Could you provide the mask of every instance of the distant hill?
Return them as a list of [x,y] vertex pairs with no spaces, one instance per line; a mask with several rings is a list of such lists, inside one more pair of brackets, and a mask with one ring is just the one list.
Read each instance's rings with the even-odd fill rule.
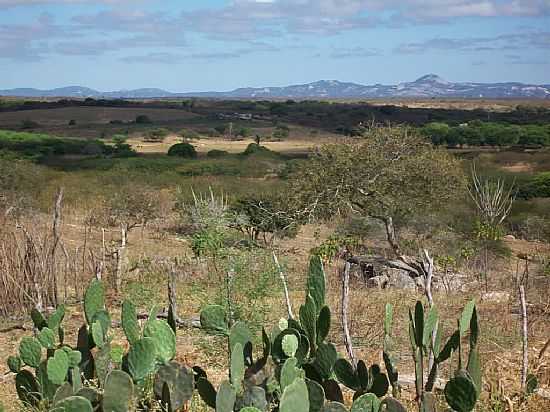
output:
[[1,96],[39,97],[108,98],[122,98],[126,99],[139,98],[196,97],[242,99],[323,99],[330,98],[334,99],[369,98],[480,98],[523,98],[550,99],[550,85],[533,85],[514,82],[498,83],[459,83],[449,82],[434,74],[429,74],[411,82],[402,83],[395,85],[365,85],[334,80],[323,80],[307,84],[279,87],[241,88],[226,92],[211,92],[173,93],[161,89],[149,88],[103,92],[80,86],[73,86],[48,90],[43,90],[28,88],[23,88],[0,90]]

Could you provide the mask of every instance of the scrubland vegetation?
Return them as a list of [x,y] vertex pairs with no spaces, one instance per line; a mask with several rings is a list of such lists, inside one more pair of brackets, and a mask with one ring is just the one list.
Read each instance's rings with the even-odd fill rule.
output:
[[[6,410],[45,411],[284,411],[549,411],[550,167],[548,109],[527,107],[487,115],[485,110],[412,109],[351,103],[305,102],[197,102],[132,102],[68,101],[2,105],[0,124],[12,130],[0,131],[0,278],[2,282],[0,347],[5,363],[0,398]],[[106,118],[100,125],[67,113],[62,126],[32,117],[34,110],[61,110],[121,106],[133,110],[122,123]],[[301,151],[273,151],[270,142],[308,141]],[[17,121],[10,127],[1,116],[6,113],[22,115],[36,123],[30,130]],[[236,112],[265,116],[245,121],[217,117]],[[156,118],[153,109],[185,112],[180,121],[169,116]]]

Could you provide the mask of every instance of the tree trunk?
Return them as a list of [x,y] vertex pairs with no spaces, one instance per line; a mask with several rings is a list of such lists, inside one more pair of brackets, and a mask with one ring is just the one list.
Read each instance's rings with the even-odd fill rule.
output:
[[522,283],[519,287],[519,293],[521,309],[522,331],[522,359],[521,382],[521,386],[524,390],[526,386],[528,367],[528,328],[527,313],[525,293],[524,285]]

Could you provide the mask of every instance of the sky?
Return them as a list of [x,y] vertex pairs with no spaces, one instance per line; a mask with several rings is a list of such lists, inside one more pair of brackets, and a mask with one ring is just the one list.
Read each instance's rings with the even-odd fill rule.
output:
[[368,84],[393,84],[410,81],[432,72],[449,81],[465,82],[469,81],[484,82],[517,81],[536,84],[550,84],[550,0],[201,0],[0,0],[0,89],[20,87],[50,88],[79,85],[105,91],[151,87],[177,92],[230,90],[239,87],[281,86],[330,79]]

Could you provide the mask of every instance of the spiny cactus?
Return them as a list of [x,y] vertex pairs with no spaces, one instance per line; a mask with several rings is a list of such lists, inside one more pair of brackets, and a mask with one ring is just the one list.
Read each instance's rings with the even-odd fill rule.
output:
[[19,348],[19,357],[23,363],[31,367],[37,368],[39,366],[42,356],[42,346],[36,338],[32,337],[23,337],[20,343]]
[[152,338],[144,337],[134,344],[130,349],[127,355],[128,370],[135,382],[139,382],[153,372],[155,364],[156,353],[155,350],[156,347],[155,342]]
[[115,370],[110,372],[105,381],[102,405],[103,412],[119,412],[128,411],[133,398],[134,389],[131,377],[123,371]]
[[156,356],[157,361],[162,364],[166,364],[174,358],[176,354],[176,338],[172,329],[165,320],[154,320],[149,320],[144,327],[143,335],[147,338],[147,337],[152,339],[154,343]]
[[84,310],[87,323],[91,325],[97,312],[104,310],[105,306],[104,286],[101,281],[97,280],[93,280],[86,290],[84,298]]
[[157,399],[162,399],[166,387],[169,392],[171,407],[175,410],[181,409],[187,401],[191,400],[194,387],[194,379],[193,372],[185,367],[175,362],[171,362],[160,367],[156,374],[154,384],[154,391]]
[[54,356],[50,357],[47,362],[47,375],[49,380],[56,385],[62,385],[66,381],[69,368],[69,359],[67,354],[63,349],[59,349],[55,351]]
[[282,394],[279,407],[279,412],[309,412],[310,404],[307,386],[304,379],[299,378],[286,388]]
[[121,316],[121,321],[122,327],[128,341],[131,345],[135,344],[141,337],[141,330],[137,318],[137,312],[135,307],[131,301],[125,300],[122,305]]
[[220,386],[216,396],[216,405],[215,403],[216,412],[233,412],[236,400],[236,392],[232,385],[229,382],[225,381]]

